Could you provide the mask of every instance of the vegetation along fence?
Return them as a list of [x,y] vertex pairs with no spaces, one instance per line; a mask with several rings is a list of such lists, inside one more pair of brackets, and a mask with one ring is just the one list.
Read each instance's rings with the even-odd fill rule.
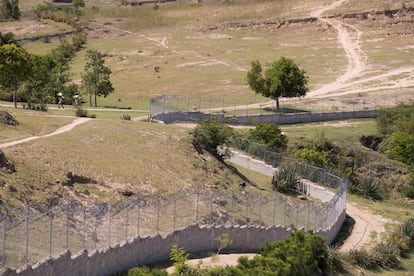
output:
[[[299,190],[313,197],[305,200],[276,193],[266,192],[226,191],[228,192],[202,189],[184,190],[168,195],[138,196],[122,202],[102,203],[91,206],[84,206],[76,202],[64,201],[52,206],[27,206],[11,209],[1,209],[0,233],[0,250],[2,266],[18,268],[25,264],[34,264],[45,258],[50,258],[68,250],[75,253],[85,249],[89,252],[104,252],[100,250],[117,247],[122,242],[155,234],[166,235],[190,225],[220,225],[220,227],[233,227],[240,225],[259,227],[280,227],[284,229],[294,228],[312,229],[317,233],[323,233],[329,244],[338,231],[345,213],[346,181],[322,169],[302,164],[269,151],[259,145],[235,140],[232,145],[264,160],[262,166],[294,166],[304,179]],[[272,228],[274,232],[279,230]]]

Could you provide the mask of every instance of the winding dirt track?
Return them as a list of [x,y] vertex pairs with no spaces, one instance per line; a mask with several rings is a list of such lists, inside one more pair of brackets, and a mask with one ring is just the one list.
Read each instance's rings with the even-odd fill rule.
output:
[[77,126],[86,122],[90,120],[90,118],[78,118],[76,119],[70,123],[57,129],[51,133],[40,136],[33,136],[26,138],[9,142],[3,143],[0,144],[0,148],[5,148],[13,146],[24,143],[41,138],[44,138],[52,136],[57,135],[70,131]]

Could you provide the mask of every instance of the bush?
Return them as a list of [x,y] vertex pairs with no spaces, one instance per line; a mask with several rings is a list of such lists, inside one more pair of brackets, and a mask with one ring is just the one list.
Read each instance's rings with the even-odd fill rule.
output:
[[287,147],[288,140],[286,136],[285,136],[277,125],[272,123],[259,123],[255,125],[255,129],[250,129],[247,134],[247,138],[252,141],[255,142],[266,145],[269,149],[273,150],[277,150],[284,149]]
[[383,200],[382,191],[382,189],[379,182],[376,180],[370,177],[365,177],[367,178],[363,178],[358,187],[358,191],[363,197],[374,200],[374,201],[379,200]]
[[404,186],[401,190],[401,194],[406,197],[412,199],[414,199],[414,186]]
[[218,150],[218,146],[225,144],[230,138],[233,134],[233,130],[229,127],[220,122],[214,118],[210,118],[199,122],[197,127],[193,130],[192,135],[192,143],[195,148],[199,153],[203,153],[203,149],[221,159],[227,156],[229,152],[221,152]]
[[295,169],[293,168],[281,168],[281,169],[275,172],[273,177],[272,180],[272,185],[273,189],[279,191],[277,192],[286,193],[297,193],[299,184],[300,184],[300,180]]
[[399,258],[400,254],[400,251],[397,246],[396,246],[392,244],[382,242],[374,246],[372,250],[373,257],[372,255],[372,257],[375,261],[377,265],[383,268],[399,268],[401,264],[401,262]]
[[347,253],[346,257],[349,261],[351,264],[359,266],[362,268],[367,269],[372,269],[376,267],[376,262],[371,254],[365,249],[352,249]]
[[120,116],[121,120],[129,120],[127,121],[131,120],[131,116],[128,114],[124,114]]
[[327,167],[328,163],[329,152],[316,150],[317,149],[302,148],[304,149],[299,149],[294,152],[295,158],[307,164],[310,164],[318,167],[325,168]]
[[410,248],[413,248],[414,246],[414,218],[409,218],[401,227],[401,232],[409,238],[410,242]]
[[394,246],[400,251],[400,255],[403,257],[408,257],[408,256],[410,249],[410,238],[405,234],[401,231],[394,231],[387,235],[385,242]]
[[88,111],[81,108],[77,108],[76,111],[76,116],[79,117],[88,117]]
[[327,251],[328,252],[327,265],[329,269],[330,272],[335,273],[341,273],[345,271],[344,264],[344,257],[342,253],[335,247],[329,247]]

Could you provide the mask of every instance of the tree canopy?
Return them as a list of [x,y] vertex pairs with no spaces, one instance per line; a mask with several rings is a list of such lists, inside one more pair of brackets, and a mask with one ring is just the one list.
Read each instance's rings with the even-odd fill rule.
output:
[[233,135],[233,129],[221,123],[215,118],[210,118],[199,122],[197,127],[193,130],[192,135],[192,143],[197,151],[200,153],[202,153],[204,149],[214,155],[220,159],[226,154],[224,153],[218,153],[217,147],[227,142],[229,138]]
[[103,55],[99,52],[95,50],[88,50],[86,54],[86,58],[87,62],[84,69],[84,73],[82,75],[82,85],[85,90],[89,96],[90,102],[90,106],[92,106],[92,96],[94,96],[94,104],[97,108],[97,96],[102,96],[106,97],[114,91],[110,78],[111,70],[104,65]]
[[278,125],[271,123],[258,123],[254,129],[250,129],[247,133],[247,138],[252,141],[262,144],[266,145],[270,149],[274,150],[278,150],[285,149],[287,146],[288,140],[286,136],[282,134],[282,132]]
[[276,109],[279,110],[279,97],[286,97],[288,98],[305,96],[308,91],[307,82],[308,78],[305,71],[299,68],[299,66],[291,59],[282,56],[280,59],[274,62],[263,72],[262,66],[259,61],[251,61],[251,68],[248,72],[246,78],[250,87],[255,93],[259,93],[265,97],[268,97],[276,101]]
[[6,86],[6,87],[11,85],[14,89],[13,94],[13,98],[14,106],[17,107],[17,102],[16,98],[19,82],[28,79],[31,73],[31,66],[30,66],[32,59],[31,55],[24,49],[14,44],[6,44],[0,47],[0,85]]

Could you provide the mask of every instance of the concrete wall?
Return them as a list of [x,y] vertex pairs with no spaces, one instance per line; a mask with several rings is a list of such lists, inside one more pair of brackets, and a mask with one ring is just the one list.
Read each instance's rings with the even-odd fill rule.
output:
[[[264,243],[284,239],[292,229],[279,226],[266,227],[260,226],[208,226],[190,225],[185,228],[177,230],[165,236],[158,235],[147,237],[138,237],[126,243],[119,244],[113,247],[100,251],[87,252],[86,250],[72,256],[71,252],[67,251],[56,257],[52,258],[47,258],[32,266],[25,266],[17,271],[9,269],[3,270],[0,274],[5,276],[14,275],[29,275],[33,276],[56,275],[86,275],[90,276],[97,275],[111,275],[138,266],[148,265],[168,260],[171,248],[175,244],[185,249],[186,252],[192,254],[213,252],[218,250],[219,244],[215,239],[225,233],[229,234],[229,238],[234,242],[222,252],[250,252],[254,253],[258,252]],[[342,225],[340,217],[337,222],[329,229],[316,233],[326,239],[328,244],[332,241],[341,225]]]
[[[270,122],[278,124],[287,124],[304,123],[324,121],[341,120],[357,118],[370,118],[378,116],[378,110],[364,110],[362,111],[336,112],[324,112],[300,113],[284,114],[284,113],[269,115],[257,115],[241,116],[225,117],[224,119],[226,123],[237,125],[252,125],[256,123]],[[214,115],[197,112],[172,112],[152,116],[152,119],[166,123],[195,121],[208,118]]]

